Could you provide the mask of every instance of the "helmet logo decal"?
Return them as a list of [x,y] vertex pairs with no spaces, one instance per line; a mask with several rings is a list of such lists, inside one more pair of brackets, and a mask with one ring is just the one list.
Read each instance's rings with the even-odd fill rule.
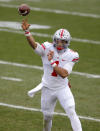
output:
[[61,39],[63,37],[64,29],[63,28],[60,35]]

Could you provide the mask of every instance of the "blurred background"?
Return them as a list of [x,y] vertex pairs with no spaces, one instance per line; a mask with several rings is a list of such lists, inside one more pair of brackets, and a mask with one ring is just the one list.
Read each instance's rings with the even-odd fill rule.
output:
[[[76,109],[77,113],[80,117],[81,123],[82,121],[83,131],[100,131],[100,0],[37,0],[0,0],[0,124],[0,131],[41,131],[43,123],[43,118],[42,114],[40,110],[41,106],[40,104],[41,98],[41,91],[36,94],[33,98],[28,98],[27,91],[33,88],[41,82],[43,72],[42,68],[42,64],[40,56],[36,55],[33,50],[28,44],[24,35],[21,25],[23,19],[28,19],[29,24],[31,24],[30,31],[34,37],[36,41],[41,44],[46,41],[52,42],[52,37],[56,30],[62,28],[68,29],[72,37],[70,48],[78,52],[80,56],[80,60],[75,66],[72,73],[69,78],[72,86],[71,90],[75,98],[76,104]],[[58,115],[54,115],[53,126],[52,131],[72,131],[70,123],[68,118],[59,113],[65,113],[58,102],[56,107],[55,112],[58,112]],[[26,3],[30,6],[31,10],[30,14],[27,17],[18,15],[18,8],[22,3]]]

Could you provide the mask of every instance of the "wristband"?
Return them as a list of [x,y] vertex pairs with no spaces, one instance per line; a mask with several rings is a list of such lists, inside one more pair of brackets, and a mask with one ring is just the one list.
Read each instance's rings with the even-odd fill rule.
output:
[[30,30],[25,30],[25,36],[30,36],[32,34],[28,31]]
[[57,64],[52,60],[50,60],[51,66],[54,68]]

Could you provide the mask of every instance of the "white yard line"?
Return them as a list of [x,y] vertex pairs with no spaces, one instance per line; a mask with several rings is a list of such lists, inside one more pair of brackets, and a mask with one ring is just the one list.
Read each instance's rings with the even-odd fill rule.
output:
[[[21,109],[31,111],[43,112],[40,110],[42,109],[32,108],[21,106],[13,105],[4,103],[0,103],[0,106],[4,106],[17,109]],[[99,122],[100,122],[100,119],[94,118],[89,116],[89,117],[84,116],[80,116],[78,117],[82,119],[89,120]],[[67,116],[67,114],[63,113],[54,112],[54,115]]]
[[11,0],[0,0],[0,2],[9,2],[13,0]]
[[100,42],[100,41],[90,40],[86,39],[74,38],[72,36],[72,41],[80,42],[92,44],[98,44],[99,46]]
[[34,2],[40,2],[42,0],[25,0],[29,2],[29,1]]
[[[97,41],[85,39],[75,38],[73,36],[72,41],[73,41],[85,43],[94,44],[100,45],[100,41]],[[24,36],[24,33],[25,32],[16,30],[4,29],[0,29],[0,31],[8,32],[13,33],[23,34]],[[54,36],[47,34],[40,33],[32,32],[31,33],[32,35],[42,37],[48,37],[52,38]]]
[[[20,67],[29,68],[41,70],[43,70],[43,67],[31,65],[23,64],[11,62],[4,61],[0,60],[0,64],[9,65]],[[72,74],[74,74],[87,77],[88,78],[100,78],[100,75],[92,74],[85,73],[72,71]]]
[[[51,9],[41,8],[35,7],[31,7],[30,6],[31,10],[35,11],[44,12],[54,13],[59,14],[71,15],[76,16],[86,17],[95,18],[99,19],[100,17],[100,15],[96,14],[83,13],[79,12],[73,12],[61,10]],[[12,5],[4,4],[0,4],[1,7],[16,8],[18,8],[19,5]]]
[[6,80],[15,81],[19,82],[24,80],[17,78],[7,77],[1,76],[0,78]]
[[4,61],[0,60],[0,64],[8,65],[20,67],[33,69],[43,70],[43,67],[31,65],[23,64],[11,62]]
[[87,73],[79,72],[72,71],[72,74],[74,74],[87,77],[88,78],[100,78],[100,75],[92,74]]
[[[21,30],[22,28],[21,27],[21,23],[20,22],[8,21],[0,21],[0,27],[3,28],[8,28],[12,29]],[[31,24],[30,29],[50,29],[51,27],[52,26],[44,25],[33,24],[29,23]]]

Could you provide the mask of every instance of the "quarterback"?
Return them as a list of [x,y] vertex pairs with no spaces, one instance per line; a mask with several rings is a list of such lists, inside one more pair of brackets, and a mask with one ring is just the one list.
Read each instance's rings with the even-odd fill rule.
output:
[[75,108],[75,103],[73,95],[69,87],[68,82],[68,77],[72,71],[72,69],[75,63],[79,60],[79,56],[77,52],[75,52],[69,48],[68,47],[70,44],[71,37],[69,32],[65,29],[60,29],[56,31],[53,37],[53,41],[52,43],[48,42],[45,42],[41,44],[37,43],[34,38],[29,31],[29,25],[26,20],[23,20],[22,24],[22,28],[25,32],[25,35],[29,43],[36,53],[41,56],[41,57],[43,64],[44,73],[42,79],[42,83],[41,81],[42,86],[41,91],[42,89],[41,98],[41,108],[43,113],[44,121],[43,131],[51,131],[52,125],[52,120],[54,109],[56,105],[57,100],[59,101],[63,109],[64,109],[70,120],[73,131],[82,131],[82,129],[80,121],[76,113]]

